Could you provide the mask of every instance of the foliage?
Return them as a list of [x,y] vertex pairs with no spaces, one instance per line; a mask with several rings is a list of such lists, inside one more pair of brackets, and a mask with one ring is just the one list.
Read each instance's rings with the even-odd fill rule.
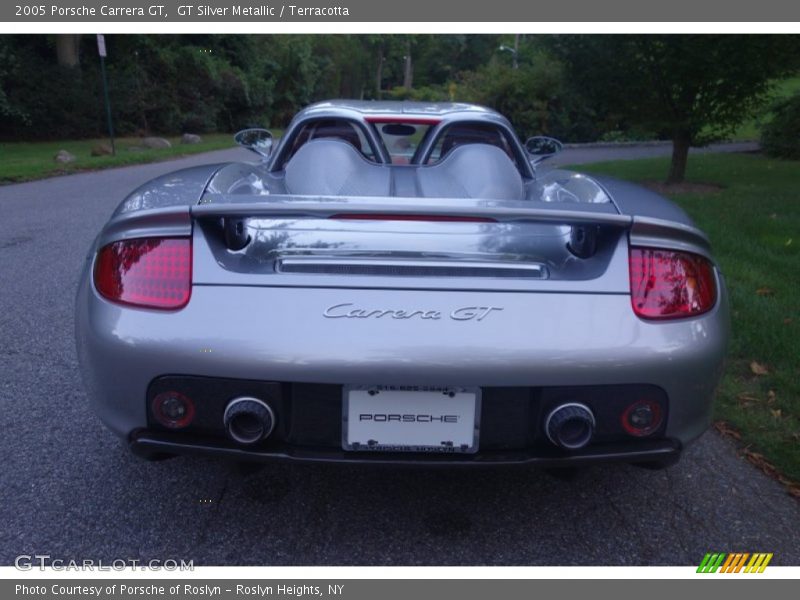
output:
[[782,99],[773,104],[771,111],[773,115],[772,120],[762,127],[761,144],[765,152],[770,156],[791,159],[800,159],[800,93],[792,97]]
[[795,73],[800,66],[800,36],[754,35],[619,35],[603,36],[555,36],[551,44],[552,51],[568,65],[570,78],[601,114],[607,114],[626,128],[632,124],[656,132],[672,140],[675,148],[669,180],[680,181],[683,177],[688,149],[692,145],[703,145],[730,135],[766,98],[775,79]]
[[[637,139],[648,134],[671,137],[682,125],[686,110],[671,111],[660,91],[667,90],[674,101],[695,94],[689,127],[693,144],[722,135],[738,119],[749,114],[769,85],[752,73],[782,73],[792,61],[772,47],[779,43],[797,42],[798,36],[632,36],[460,35],[136,35],[106,35],[108,50],[107,67],[115,128],[122,135],[230,132],[250,124],[283,128],[299,108],[311,102],[334,97],[369,99],[473,101],[496,108],[511,118],[523,137],[544,132],[567,141],[592,141],[600,139]],[[58,67],[55,35],[0,35],[0,140],[98,137],[106,132],[102,87],[94,36],[81,35],[79,68]]]
[[596,138],[599,132],[594,120],[591,108],[577,97],[570,95],[562,64],[543,51],[526,52],[524,45],[520,50],[519,64],[517,69],[504,57],[497,57],[475,70],[462,73],[457,92],[459,99],[492,107],[510,118],[521,137],[525,138],[533,135],[546,134],[568,141]]
[[430,101],[431,102],[445,102],[455,100],[452,93],[456,86],[436,86],[414,87],[409,89],[399,86],[387,91],[383,95],[383,99],[388,100]]

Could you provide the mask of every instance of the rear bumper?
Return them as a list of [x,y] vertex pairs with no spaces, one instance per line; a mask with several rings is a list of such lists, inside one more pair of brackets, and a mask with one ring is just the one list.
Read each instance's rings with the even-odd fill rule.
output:
[[[728,310],[723,287],[718,306],[698,318],[665,323],[648,322],[635,318],[626,294],[455,292],[370,289],[316,289],[209,286],[194,286],[190,303],[177,313],[142,310],[114,305],[97,296],[86,273],[79,290],[76,320],[78,353],[87,390],[98,415],[111,430],[127,440],[134,431],[148,428],[147,389],[156,378],[172,374],[316,384],[462,386],[466,387],[652,385],[664,390],[669,400],[669,414],[664,436],[685,445],[709,427],[714,389],[721,375],[728,332]],[[437,310],[446,315],[461,307],[501,307],[484,320],[364,318],[325,318],[326,309],[347,302],[359,307]]]
[[532,466],[546,468],[567,467],[603,463],[634,463],[656,462],[669,465],[679,460],[682,448],[678,441],[670,439],[596,445],[566,454],[556,450],[523,450],[515,451],[501,450],[464,454],[379,453],[354,452],[320,447],[296,447],[285,445],[268,449],[244,449],[223,441],[211,440],[145,430],[137,430],[130,435],[129,444],[131,451],[138,456],[151,459],[166,455],[197,455],[214,456],[238,461],[269,462],[367,464],[382,465],[469,466]]

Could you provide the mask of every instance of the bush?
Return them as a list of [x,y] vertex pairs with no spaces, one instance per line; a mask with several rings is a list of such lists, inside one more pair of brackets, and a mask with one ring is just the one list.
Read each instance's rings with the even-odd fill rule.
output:
[[780,100],[772,106],[773,118],[762,128],[761,137],[761,145],[766,154],[773,157],[800,160],[800,93],[791,97]]
[[566,79],[562,64],[543,52],[537,52],[526,62],[521,61],[517,69],[500,60],[494,60],[474,71],[462,73],[456,95],[460,99],[485,105],[493,108],[511,119],[515,128],[522,139],[535,135],[551,135],[565,142],[594,141],[607,130],[602,119],[596,115],[590,103],[572,89]]
[[401,100],[435,102],[443,102],[452,101],[451,93],[446,85],[416,87],[411,89],[407,89],[401,86],[396,87],[390,90],[384,91],[383,96],[383,100]]

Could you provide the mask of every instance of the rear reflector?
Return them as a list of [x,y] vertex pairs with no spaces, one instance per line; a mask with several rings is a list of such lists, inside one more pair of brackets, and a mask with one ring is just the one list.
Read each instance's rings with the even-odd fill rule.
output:
[[716,301],[716,284],[712,264],[702,256],[685,252],[645,248],[631,248],[629,261],[632,307],[638,316],[649,319],[672,319],[699,315],[711,309]]
[[660,426],[662,422],[662,413],[660,405],[656,402],[648,400],[642,400],[629,405],[623,413],[621,419],[622,425],[626,432],[631,435],[637,437],[643,437],[649,435],[657,430]]
[[400,221],[444,222],[466,222],[493,223],[497,222],[495,219],[486,217],[451,215],[402,214],[359,213],[344,213],[332,215],[329,219],[348,220]]
[[172,391],[159,393],[153,400],[151,405],[153,414],[157,421],[164,426],[173,429],[179,429],[188,426],[194,418],[195,414],[195,409],[193,401],[188,397],[178,392]]
[[144,238],[119,241],[106,245],[99,251],[95,265],[94,274],[95,287],[102,296],[113,302],[158,309],[176,309],[184,307],[188,303],[191,293],[191,240],[187,238]]

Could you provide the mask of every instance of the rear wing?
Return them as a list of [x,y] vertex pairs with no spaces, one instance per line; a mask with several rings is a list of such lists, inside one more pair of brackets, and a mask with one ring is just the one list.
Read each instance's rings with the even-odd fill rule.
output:
[[568,205],[542,202],[477,200],[457,198],[431,198],[363,197],[349,198],[337,196],[323,196],[317,197],[273,195],[256,202],[240,202],[238,196],[220,195],[206,195],[201,203],[191,208],[192,215],[198,219],[211,216],[229,218],[283,216],[324,218],[336,215],[371,214],[378,216],[382,214],[425,215],[433,217],[474,217],[497,221],[530,220],[541,222],[567,224],[582,224],[589,223],[614,225],[624,227],[632,222],[631,217],[619,214],[611,203],[593,204],[574,203]]
[[[366,197],[349,198],[337,196],[307,197],[274,195],[256,202],[243,202],[235,195],[207,194],[199,204],[191,207],[192,217],[197,219],[222,218],[227,236],[235,248],[237,229],[241,229],[241,221],[248,218],[269,217],[345,218],[349,215],[359,219],[364,215],[374,215],[377,219],[382,215],[403,215],[416,217],[478,219],[500,222],[523,221],[573,226],[575,234],[572,242],[578,256],[590,254],[592,234],[598,226],[626,229],[630,231],[631,245],[679,249],[697,253],[712,259],[709,240],[702,231],[689,225],[661,219],[620,214],[613,203],[571,203],[479,200],[444,198],[404,198]],[[585,241],[578,243],[582,235]],[[581,244],[588,247],[580,249]]]
[[470,219],[502,223],[519,221],[572,226],[574,234],[572,241],[576,256],[591,255],[591,237],[598,227],[627,230],[631,245],[679,249],[703,255],[712,260],[709,241],[703,232],[692,226],[668,220],[619,214],[612,203],[556,203],[524,201],[504,201],[440,198],[306,197],[275,195],[259,197],[257,201],[241,202],[241,195],[206,194],[199,204],[136,211],[114,215],[97,241],[101,245],[121,239],[128,239],[150,235],[175,236],[191,235],[193,220],[218,220],[222,225],[229,248],[235,250],[247,219],[263,217],[268,218],[361,218],[372,215],[378,220],[383,216],[409,216],[421,220],[429,216],[431,220]]

